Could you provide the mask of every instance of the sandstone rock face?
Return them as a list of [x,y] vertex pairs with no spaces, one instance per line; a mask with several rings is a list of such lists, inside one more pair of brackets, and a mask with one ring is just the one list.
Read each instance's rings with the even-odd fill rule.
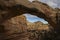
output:
[[[10,17],[11,19],[8,20],[8,21],[6,21],[2,25],[4,25],[4,28],[1,27],[2,29],[0,29],[6,32],[4,33],[6,36],[5,36],[7,38],[7,37],[10,38],[11,37],[11,38],[17,36],[18,35],[18,36],[20,36],[20,37],[17,38],[20,38],[21,36],[20,34],[15,35],[15,33],[21,33],[21,32],[25,32],[26,29],[26,27],[25,27],[26,25],[24,25],[25,23],[23,20],[24,18],[22,18],[22,20],[21,19],[19,19],[20,17],[12,17],[13,16],[15,15],[15,16],[18,16],[18,15],[16,15],[16,12],[15,11],[17,11],[17,12],[22,12],[23,11],[24,12],[26,13],[26,12],[32,14],[32,15],[36,15],[36,16],[41,17],[47,20],[53,27],[55,27],[55,28],[59,28],[60,31],[60,28],[59,27],[55,27],[56,26],[56,21],[55,21],[56,20],[56,14],[57,12],[53,10],[52,10],[52,8],[48,7],[48,6],[39,2],[33,2],[31,3],[27,1],[27,0],[25,1],[25,0],[0,0],[0,7],[1,7],[1,9],[4,9],[0,11],[4,11],[5,10],[5,11],[8,11],[8,13],[5,13],[5,14],[1,14],[2,15],[2,17],[0,17],[0,20],[3,20],[4,21],[4,18],[7,18]],[[38,30],[41,30],[44,29],[45,31],[46,29],[48,30],[49,28],[48,27],[47,28],[46,27],[44,28],[44,27],[40,27],[40,26],[37,27],[35,24],[31,26],[31,27],[33,26],[33,28],[32,29],[38,29]],[[58,21],[59,23],[58,24],[60,24],[60,18],[58,18]],[[21,5],[21,6],[17,6],[17,4]],[[14,34],[13,36],[10,36],[11,34]],[[23,36],[26,34],[24,33],[24,35],[22,34]],[[14,40],[18,40],[18,39],[14,39]],[[20,39],[20,40],[24,40],[24,39]],[[29,40],[29,39],[25,39],[25,40]],[[22,13],[19,14],[19,13],[18,14],[21,15]],[[15,1],[17,2],[15,3]],[[9,7],[11,7],[11,9]],[[2,17],[4,17],[3,19]],[[19,22],[21,20],[21,22]],[[0,40],[2,40],[1,38]],[[22,11],[21,11],[22,8]],[[10,39],[13,40],[13,39]],[[5,8],[5,7],[7,7]],[[7,10],[7,9],[9,9]],[[12,10],[12,9],[14,9]],[[20,11],[19,10],[20,9]],[[35,9],[37,9],[35,10]],[[10,13],[10,12],[12,12]],[[13,15],[12,14],[13,13]],[[38,13],[36,14],[36,13]],[[9,14],[11,14],[9,15]],[[6,16],[8,16],[6,17]],[[55,19],[53,20],[53,19]],[[1,21],[0,22],[1,23]],[[22,24],[20,25],[20,24]],[[22,5],[23,5],[23,6]],[[44,8],[45,7],[45,8]],[[35,8],[35,9],[34,8]],[[41,12],[41,13],[40,12]],[[23,13],[24,14],[24,13]],[[44,14],[44,15],[43,15]],[[12,15],[12,16],[11,15]],[[11,17],[10,16],[11,16]],[[39,25],[39,24],[38,24]],[[4,30],[3,29],[4,29]],[[1,35],[1,34],[0,34]],[[9,36],[9,37],[8,36]],[[9,39],[8,39],[9,40]],[[50,40],[51,40],[51,39]]]
[[[50,32],[52,32],[50,28],[49,24],[43,24],[42,22],[38,21],[37,22],[31,23],[32,22],[27,22],[27,29],[30,34],[29,33],[29,37],[30,39],[28,40],[48,40],[49,40],[50,37],[50,40],[52,39],[52,36],[55,36],[51,34],[53,33]],[[49,36],[49,37],[48,38],[48,36]],[[45,39],[45,38],[46,38],[47,39]]]
[[2,25],[4,25],[5,34],[6,36],[14,34],[16,36],[15,34],[25,32],[26,30],[27,25],[26,24],[26,17],[22,15],[20,16],[14,17],[10,19],[5,21]]
[[[32,3],[27,0],[25,1],[25,0],[0,0],[0,5],[1,5],[2,9],[7,10],[8,9],[9,11],[13,11],[12,13],[9,12],[9,13],[6,14],[6,16],[8,16],[8,15],[11,16],[11,15],[14,16],[14,15],[12,15],[13,12],[14,12],[14,14],[15,14],[15,11],[21,12],[21,11],[19,11],[19,8],[21,10],[22,9],[22,11],[26,13],[27,12],[27,13],[30,13],[30,14],[38,16],[38,17],[41,17],[47,20],[52,26],[55,27],[56,24],[56,21],[55,21],[56,19],[55,17],[56,17],[56,11],[53,10],[51,7],[47,6],[47,5],[40,2],[37,2],[35,1],[35,2],[32,2]],[[9,13],[11,14],[11,15],[9,15]],[[18,13],[19,15],[22,15]],[[5,14],[4,14],[4,17],[5,17]],[[8,8],[10,7],[11,9]],[[7,7],[5,8],[5,6]],[[38,13],[37,15],[36,13]],[[16,17],[17,15],[15,15]],[[20,5],[20,6],[17,6]],[[9,17],[12,18],[12,17]],[[4,5],[2,6],[2,5]],[[46,7],[44,8],[44,7]],[[14,9],[12,10],[12,9]],[[17,4],[18,4],[18,5]],[[6,17],[7,18],[7,17]],[[2,20],[2,19],[1,19]],[[4,19],[3,19],[4,20]],[[54,19],[54,20],[53,20]],[[52,23],[51,23],[52,22]]]
[[32,22],[27,22],[27,29],[30,30],[37,30],[42,31],[40,30],[45,30],[49,31],[49,25],[47,24],[43,24],[42,22],[38,21],[37,22],[31,23]]

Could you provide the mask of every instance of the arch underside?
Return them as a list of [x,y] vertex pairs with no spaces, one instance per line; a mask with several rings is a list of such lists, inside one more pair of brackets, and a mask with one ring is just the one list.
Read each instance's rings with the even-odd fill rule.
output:
[[[5,21],[6,20],[16,16],[21,15],[27,13],[38,16],[38,17],[43,18],[47,21],[50,22],[48,23],[52,25],[50,26],[54,26],[55,28],[56,24],[53,20],[54,19],[52,19],[47,16],[42,12],[35,8],[28,8],[22,5],[16,5],[18,6],[14,6],[9,8],[6,7],[6,9],[5,9],[2,11],[1,12],[5,11],[7,13],[1,14],[3,16],[0,21],[0,23]],[[5,7],[4,7],[4,8],[5,8]]]
[[[53,28],[57,30],[56,27],[57,29],[56,16],[56,12],[51,9],[53,8],[47,7],[47,5],[41,3],[37,3],[38,4],[41,6],[35,5],[36,3],[35,3],[31,3],[31,6],[30,3],[31,2],[25,2],[25,0],[19,0],[22,1],[21,4],[15,4],[11,6],[9,4],[9,7],[5,5],[2,6],[2,3],[0,6],[0,25],[3,23],[5,23],[3,22],[14,17],[27,13],[37,16],[41,18],[44,18],[47,22],[48,20],[48,22]],[[26,5],[24,4],[27,3]],[[23,3],[23,1],[24,1],[24,2]],[[33,4],[34,4],[34,5],[33,6]],[[45,8],[44,9],[44,7],[45,7]],[[51,15],[52,14],[54,15]],[[60,31],[60,28],[59,29]]]
[[[30,2],[26,0],[27,1],[23,0],[12,0],[12,1],[11,5],[9,1],[9,4],[7,0],[6,2],[8,3],[6,5],[4,0],[2,0],[4,1],[0,0],[1,3],[2,1],[3,4],[0,3],[0,13],[1,11],[0,15],[1,13],[0,17],[1,15],[0,20],[0,24],[4,22],[4,21],[16,16],[21,15],[27,13],[38,16],[38,17],[43,18],[47,21],[48,21],[49,24],[54,28],[56,28],[56,11],[55,11],[50,7],[43,3],[39,2],[34,2],[30,3]],[[13,5],[12,6],[12,4],[13,4]],[[38,5],[37,6],[37,4],[38,4]],[[7,5],[8,5],[8,6],[7,7]],[[45,8],[44,9],[44,7],[45,7]]]

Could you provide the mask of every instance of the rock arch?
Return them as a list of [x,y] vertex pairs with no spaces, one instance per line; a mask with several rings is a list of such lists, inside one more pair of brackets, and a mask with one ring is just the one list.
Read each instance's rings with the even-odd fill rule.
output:
[[[56,17],[57,11],[53,9],[47,5],[43,3],[36,1],[32,2],[32,3],[26,0],[11,0],[10,2],[8,1],[5,2],[4,0],[0,0],[0,25],[3,23],[5,23],[3,22],[11,18],[21,15],[27,13],[31,13],[29,14],[35,15],[39,17],[43,18],[47,21],[48,21],[51,26],[56,30],[58,30],[55,28],[57,28],[56,24],[57,25]],[[12,2],[12,3],[11,4],[11,2]],[[6,5],[6,3],[7,3],[7,4]],[[60,28],[59,29],[60,31]]]
[[[6,5],[4,0],[2,1],[0,1],[1,2],[4,4],[2,4],[0,3],[0,8],[1,6],[0,10],[1,9],[0,13],[1,11],[0,24],[6,20],[11,18],[25,13],[29,13],[33,15],[35,15],[39,17],[41,17],[48,21],[50,25],[54,26],[52,27],[55,28],[56,28],[56,14],[57,12],[47,5],[43,3],[36,1],[32,2],[32,3],[26,0],[27,1],[23,0],[13,0],[15,1],[11,0],[14,2],[12,3],[9,2],[9,4],[7,0],[8,5],[7,3]],[[11,5],[12,4],[14,5]]]

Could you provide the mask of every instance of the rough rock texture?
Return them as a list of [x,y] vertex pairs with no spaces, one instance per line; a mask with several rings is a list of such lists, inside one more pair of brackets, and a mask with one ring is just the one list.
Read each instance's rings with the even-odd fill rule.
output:
[[[12,18],[13,16],[17,16],[17,15],[12,15],[12,13],[14,14],[16,14],[16,12],[18,12],[18,15],[21,15],[21,13],[19,13],[19,12],[22,12],[23,11],[24,13],[30,13],[30,14],[38,16],[38,17],[41,17],[43,18],[46,20],[53,26],[56,27],[56,21],[55,22],[56,18],[55,18],[56,17],[56,11],[47,5],[43,3],[37,1],[34,1],[34,2],[30,2],[28,0],[8,0],[8,1],[7,0],[0,0],[1,3],[0,4],[1,5],[1,9],[7,10],[8,8],[9,12],[7,14],[4,14],[4,17],[5,17],[5,15],[7,16],[9,15],[9,16],[11,16],[10,18]],[[43,7],[45,7],[44,9]],[[10,13],[12,11],[12,13]],[[36,14],[37,12],[38,14]],[[14,4],[12,5],[12,4]],[[2,6],[2,5],[4,5]],[[23,10],[21,11],[21,10]],[[2,4],[3,3],[3,4]],[[10,15],[9,14],[10,14]],[[12,16],[11,16],[12,15]],[[6,17],[7,18],[7,17]],[[4,20],[4,19],[3,20]],[[54,20],[53,19],[54,19]],[[0,20],[1,21],[1,20]]]
[[[9,35],[14,33],[16,33],[16,30],[17,30],[17,32],[22,32],[19,27],[20,25],[18,25],[18,23],[16,24],[13,22],[15,24],[12,26],[12,24],[11,23],[12,23],[12,20],[14,20],[16,18],[12,19],[14,17],[18,16],[18,15],[25,14],[25,13],[30,13],[30,14],[38,16],[38,17],[44,18],[46,21],[48,21],[50,25],[52,25],[53,28],[55,29],[55,28],[58,28],[58,31],[60,31],[60,28],[56,26],[56,20],[58,18],[59,20],[57,20],[59,25],[60,24],[60,18],[59,18],[58,17],[56,18],[56,13],[59,13],[47,5],[45,4],[40,2],[42,2],[35,1],[31,3],[31,2],[28,1],[28,0],[25,1],[25,0],[0,0],[0,25],[2,26],[0,28],[3,28],[1,29],[1,33],[2,33],[2,30],[5,35],[6,38]],[[7,40],[9,40],[10,37],[13,37],[14,38],[15,36],[14,35],[16,34],[13,35],[13,36],[10,36],[10,37],[9,36]],[[3,21],[4,26],[1,25]],[[13,26],[17,26],[18,25],[18,27],[17,28]],[[25,28],[20,28],[25,30]],[[11,19],[11,22],[10,22],[10,19]],[[16,28],[15,30],[14,28]],[[19,29],[20,31],[18,31]],[[0,40],[2,40],[1,38]],[[12,38],[11,40],[13,40]],[[11,31],[14,30],[14,31]],[[21,36],[21,35],[18,35]],[[21,39],[24,40],[24,39]],[[46,7],[44,8],[44,7]],[[22,12],[20,13],[20,12]],[[22,24],[24,24],[22,23]],[[5,27],[6,26],[6,28]],[[7,26],[9,26],[7,27]],[[10,32],[12,32],[10,33]],[[26,34],[24,33],[24,34]],[[16,35],[16,36],[18,36]],[[19,37],[19,38],[21,38]],[[18,40],[16,39],[16,40]],[[50,40],[52,40],[50,39]],[[9,20],[8,19],[9,19]],[[8,20],[8,21],[7,20]],[[17,20],[16,20],[17,21]],[[11,25],[11,26],[10,26]],[[9,27],[9,28],[8,27]],[[12,28],[13,27],[13,28]],[[10,30],[11,29],[11,30]],[[9,32],[10,31],[10,32]],[[1,35],[1,34],[0,34]],[[24,35],[23,36],[24,36]],[[14,36],[14,37],[13,37]],[[15,39],[14,39],[15,40]],[[28,40],[28,39],[27,40]]]
[[[54,31],[52,30],[52,28],[50,28],[50,26],[48,24],[43,24],[42,22],[39,21],[38,22],[34,22],[35,23],[27,22],[27,24],[28,26],[27,26],[27,29],[29,33],[29,40],[55,40],[54,36],[55,37]],[[53,32],[53,33],[52,33]]]
[[56,8],[57,14],[56,19],[57,17],[56,21],[57,19],[57,28],[56,28],[59,33],[60,33],[60,29],[59,31],[60,27],[60,9],[58,8]]
[[19,16],[15,17],[14,17],[8,20],[7,20],[3,23],[2,24],[4,27],[5,32],[5,36],[6,38],[4,39],[9,39],[10,37],[8,36],[11,36],[11,38],[18,36],[19,32],[20,33],[26,32],[26,28],[27,26],[26,21],[26,17],[22,15]]
[[42,22],[38,21],[37,22],[31,23],[32,22],[27,22],[27,29],[30,30],[41,30],[39,31],[44,30],[49,31],[50,29],[49,30],[50,26],[47,24],[43,24]]

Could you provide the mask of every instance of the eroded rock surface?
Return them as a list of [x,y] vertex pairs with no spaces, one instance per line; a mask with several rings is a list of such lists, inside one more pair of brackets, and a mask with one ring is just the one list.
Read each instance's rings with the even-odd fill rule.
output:
[[[2,24],[3,26],[1,27],[2,29],[1,30],[3,30],[3,32],[5,35],[3,35],[6,40],[24,40],[24,39],[19,39],[21,36],[20,33],[23,31],[25,32],[26,29],[25,28],[26,25],[24,23],[26,22],[23,22],[23,20],[19,19],[20,17],[17,18],[16,16],[20,15],[25,13],[29,13],[33,15],[35,15],[39,17],[41,17],[43,18],[49,22],[49,24],[51,24],[54,29],[59,27],[56,27],[56,13],[59,13],[51,8],[52,8],[46,5],[47,5],[39,2],[37,2],[36,1],[31,3],[26,0],[26,1],[25,0],[0,0],[0,12],[3,12],[3,13],[0,14],[0,25],[2,20],[3,21],[3,24]],[[26,36],[24,36],[24,35],[26,35],[27,33],[24,33],[22,34],[25,38]],[[17,39],[15,39],[15,36],[20,36],[20,37],[18,37]],[[19,33],[18,35],[16,35],[15,33]],[[60,19],[57,21],[60,22]],[[6,11],[6,12],[3,12],[3,11]],[[26,40],[29,40],[29,39],[26,39]],[[21,12],[20,14],[19,12]],[[19,22],[21,20],[21,22]],[[22,21],[23,23],[21,23]],[[2,40],[1,38],[0,40]],[[25,3],[27,3],[25,4]],[[46,7],[44,8],[44,7]],[[16,15],[16,14],[18,14]],[[11,18],[9,19],[9,18]],[[9,20],[7,21],[7,20]],[[20,25],[20,24],[22,24]],[[17,25],[19,25],[17,26]],[[60,30],[60,28],[59,29]],[[1,32],[2,33],[2,31]],[[0,35],[2,35],[0,34]],[[36,35],[34,34],[34,35]],[[2,38],[4,38],[2,37]],[[13,21],[13,22],[12,22]],[[21,26],[21,27],[20,27]],[[19,32],[20,32],[20,33]],[[12,34],[12,35],[11,35]],[[14,34],[14,35],[13,35]],[[24,34],[24,35],[23,34]],[[11,36],[10,35],[11,35]],[[6,37],[6,38],[5,38]],[[8,37],[8,38],[7,38]],[[12,37],[13,37],[13,38]],[[11,39],[12,38],[12,39]],[[31,39],[32,40],[32,39]],[[37,39],[36,40],[37,40]]]
[[32,22],[27,22],[27,29],[30,30],[41,30],[39,31],[43,30],[50,31],[50,27],[52,27],[48,24],[43,24],[42,22],[38,21],[37,22],[31,23]]
[[[3,23],[2,24],[4,27],[5,32],[5,36],[6,38],[5,39],[13,38],[17,36],[21,35],[21,33],[25,33],[26,35],[25,31],[26,33],[26,26],[27,28],[26,21],[26,17],[22,15],[20,16],[14,17],[8,20],[7,20]],[[25,35],[24,34],[24,36],[25,36]]]
[[[0,0],[1,3],[0,4],[2,9],[6,10],[7,8],[10,12],[7,13],[6,16],[10,15],[9,14],[11,15],[9,16],[13,15],[12,16],[14,16],[14,15],[11,14],[14,13],[15,14],[17,13],[14,11],[20,12],[21,12],[21,10],[25,13],[29,13],[33,15],[35,15],[39,17],[41,17],[48,21],[53,27],[56,27],[56,20],[55,22],[56,18],[55,19],[56,15],[56,11],[50,7],[46,4],[36,1],[32,2],[30,2],[27,0],[7,0],[9,1],[4,0]],[[14,12],[10,13],[11,11],[12,10]],[[20,13],[17,14],[19,15],[21,15],[21,13]],[[4,16],[5,17],[5,13]],[[11,18],[12,18],[12,17],[9,17]],[[2,5],[3,5],[3,6],[2,7]],[[45,7],[45,8],[44,9],[44,7]],[[37,13],[39,14],[36,14]],[[16,16],[18,15],[15,15]],[[6,17],[6,18],[7,18],[8,17]],[[53,21],[53,19],[54,19],[54,20]],[[52,22],[52,23],[51,24],[51,22]]]

